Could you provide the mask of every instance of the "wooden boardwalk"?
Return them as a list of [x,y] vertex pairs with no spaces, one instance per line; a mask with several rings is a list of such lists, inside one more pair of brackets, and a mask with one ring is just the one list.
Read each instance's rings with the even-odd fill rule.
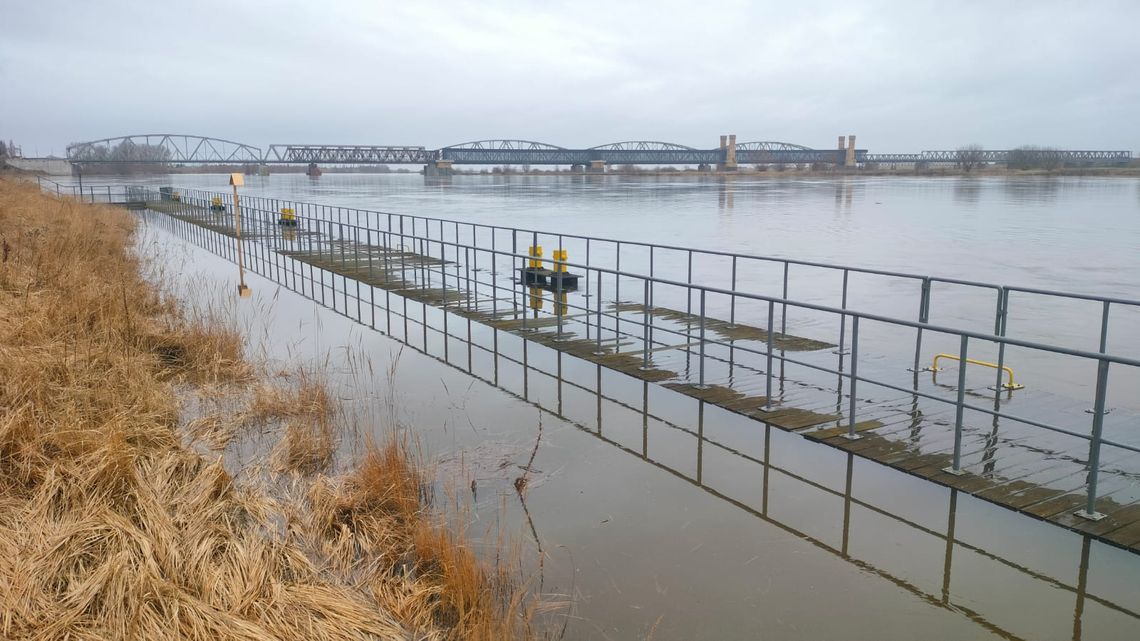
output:
[[[524,287],[513,280],[514,266],[500,262],[479,268],[460,260],[393,247],[279,229],[271,222],[253,220],[242,234],[253,243],[264,242],[269,262],[286,259],[477,322],[639,379],[653,383],[824,444],[1133,551],[1140,551],[1140,455],[1108,447],[1102,453],[1097,509],[1107,517],[1095,522],[1075,516],[1086,500],[1088,442],[1007,419],[967,410],[963,428],[961,476],[948,473],[954,445],[955,408],[952,404],[861,382],[856,396],[858,440],[847,439],[847,379],[782,362],[782,357],[833,363],[835,344],[779,331],[770,338],[778,354],[772,375],[778,382],[770,399],[765,395],[768,381],[764,351],[769,329],[749,318],[749,324],[707,317],[702,325],[708,339],[720,344],[705,344],[703,381],[700,374],[701,344],[695,331],[701,320],[690,310],[644,305],[644,301],[614,300],[612,291],[570,292],[565,302],[553,292]],[[1087,403],[1031,389],[997,395],[981,386],[966,390],[973,404],[998,403],[1003,411],[1015,407],[1017,414],[1034,420],[1062,422],[1080,433],[1088,424]],[[157,207],[175,218],[233,238],[232,220],[205,209],[168,204]],[[1140,415],[1120,408],[1105,417],[1105,433],[1131,445],[1140,444]],[[955,377],[946,375],[940,384],[928,374],[913,376],[914,390],[953,398]],[[645,345],[642,321],[648,317],[654,337]],[[860,361],[860,376],[867,369],[884,366],[869,359]],[[649,367],[643,361],[646,346],[650,353]],[[373,305],[374,297],[355,304]]]

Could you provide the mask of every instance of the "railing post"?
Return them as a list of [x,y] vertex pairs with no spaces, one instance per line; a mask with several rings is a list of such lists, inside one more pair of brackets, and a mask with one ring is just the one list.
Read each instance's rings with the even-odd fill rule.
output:
[[596,306],[596,350],[592,353],[596,356],[604,356],[605,352],[602,346],[602,339],[601,335],[602,325],[602,279],[603,273],[599,268],[598,273],[596,295],[597,299],[595,304]]
[[[556,337],[554,340],[561,342],[563,339],[563,317],[565,312],[565,308],[561,307],[562,303],[563,284],[561,276],[563,272],[559,271],[555,273],[558,277],[555,295],[554,308],[557,324]],[[556,263],[554,268],[559,269]],[[559,252],[563,251],[560,248]]]
[[700,315],[699,326],[699,381],[696,389],[707,389],[705,382],[705,333],[706,291],[703,287],[700,291],[700,296],[699,311]]
[[686,282],[688,286],[686,291],[687,295],[687,299],[686,314],[691,317],[692,307],[692,276],[693,252],[690,248],[687,253],[687,278]]
[[[514,269],[513,265],[513,261],[518,254],[517,239],[517,229],[512,229],[511,232],[512,240],[511,259],[511,268]],[[512,292],[512,304],[516,314],[518,309],[517,298],[517,287],[516,290]],[[525,288],[525,273],[521,271],[519,273],[519,281]],[[527,266],[525,260],[522,263],[523,267]]]
[[1110,310],[1110,302],[1106,300],[1103,302],[1103,306],[1099,344],[1099,351],[1106,354],[1108,329]]
[[[841,356],[850,353],[845,347],[846,314],[840,314],[841,323],[838,348],[833,353]],[[849,270],[844,268],[843,272],[842,285],[841,308],[847,310]]]
[[[529,258],[521,258],[522,267],[519,271],[520,275],[522,306],[522,319],[521,330],[524,334],[529,331],[527,320],[529,313],[529,283],[527,283],[527,269],[529,266]],[[528,257],[532,253],[528,251]]]
[[620,289],[621,267],[621,242],[619,241],[616,245],[615,280],[615,347],[614,349],[615,353],[620,351],[620,316],[621,310]]
[[[788,297],[789,267],[789,262],[784,260],[783,276],[782,299],[786,301]],[[782,305],[782,312],[781,333],[786,334],[787,308],[787,303],[785,302]]]
[[1090,441],[1088,468],[1089,468],[1087,498],[1085,509],[1077,512],[1076,515],[1087,520],[1097,521],[1107,516],[1096,511],[1095,507],[1099,472],[1099,463],[1106,398],[1109,364],[1108,360],[1099,360],[1093,416],[1092,434]]
[[729,328],[735,328],[736,297],[735,292],[737,284],[737,263],[738,257],[734,255],[732,256],[731,279],[731,291],[733,292],[730,298],[730,311]]
[[643,371],[650,369],[650,351],[651,345],[650,326],[651,322],[650,311],[650,293],[651,281],[647,277],[644,281],[643,304],[643,362],[640,368]]
[[[1008,303],[1009,293],[1008,288],[1002,287],[999,291],[995,322],[995,335],[1001,337],[1005,336],[1006,328],[1006,324],[1008,317]],[[994,388],[995,392],[995,409],[1000,402],[1000,394],[1005,388],[1002,382],[1005,352],[1006,346],[1004,342],[998,342],[997,369],[997,379]]]
[[858,368],[858,350],[859,316],[852,316],[852,323],[851,368],[850,377],[848,430],[844,437],[850,440],[856,440],[863,437],[856,432],[857,386]]
[[968,335],[962,335],[960,342],[958,382],[954,439],[954,445],[952,466],[942,470],[953,475],[961,475],[965,473],[961,470],[961,457],[966,379],[968,340]]
[[768,300],[768,318],[767,322],[765,387],[766,393],[764,406],[759,408],[758,411],[765,412],[773,412],[776,408],[772,401],[773,385],[773,369],[774,347],[774,301]]
[[[928,322],[931,281],[928,277],[924,277],[922,280],[918,323],[924,323]],[[913,366],[910,371],[917,373],[926,370],[920,367],[921,357],[922,329],[921,327],[916,330],[916,340]],[[915,378],[915,385],[917,385],[917,375]]]

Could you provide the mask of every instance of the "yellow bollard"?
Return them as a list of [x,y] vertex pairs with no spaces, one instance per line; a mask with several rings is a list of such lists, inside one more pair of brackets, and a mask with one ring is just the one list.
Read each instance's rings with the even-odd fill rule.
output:
[[280,215],[279,224],[283,226],[297,226],[294,210],[291,208],[281,208]]
[[566,264],[568,254],[568,250],[555,250],[553,253],[555,272],[565,273],[569,271]]
[[529,260],[529,267],[532,269],[542,269],[542,262],[541,258],[543,255],[543,251],[542,246],[531,246],[528,250],[528,254],[531,258]]
[[533,287],[529,288],[530,296],[530,307],[535,310],[542,310],[544,306],[543,290],[540,288]]

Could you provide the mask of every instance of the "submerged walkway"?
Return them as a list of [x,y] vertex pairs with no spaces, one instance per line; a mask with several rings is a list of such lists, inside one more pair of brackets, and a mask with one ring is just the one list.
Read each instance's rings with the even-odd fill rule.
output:
[[[393,322],[407,323],[409,302],[440,309],[451,315],[491,327],[790,432],[1133,551],[1140,551],[1140,456],[1130,450],[1104,447],[1099,459],[1096,509],[1104,518],[1090,521],[1076,514],[1085,505],[1091,466],[1088,440],[965,408],[990,404],[1032,422],[1071,425],[1074,432],[1085,432],[1091,419],[1088,403],[1033,389],[995,393],[980,383],[957,388],[957,372],[936,376],[915,371],[911,392],[866,380],[887,370],[882,360],[860,354],[857,395],[850,395],[852,357],[842,339],[834,343],[777,329],[773,315],[746,323],[699,313],[690,290],[683,305],[658,305],[655,295],[646,296],[634,279],[615,277],[610,284],[586,274],[584,291],[561,291],[525,286],[514,279],[518,255],[460,243],[457,226],[454,242],[428,236],[424,232],[363,229],[321,220],[294,229],[277,225],[276,210],[254,210],[243,225],[245,263],[254,271],[309,295],[372,326],[391,331]],[[157,202],[150,207],[190,226],[198,244],[232,259],[235,235],[232,216],[191,202]],[[1103,414],[1103,431],[1125,445],[1140,446],[1140,414],[1126,408]],[[961,473],[949,472],[958,449]],[[393,305],[404,305],[394,321]],[[938,398],[958,396],[958,404]],[[857,423],[847,420],[857,407]]]

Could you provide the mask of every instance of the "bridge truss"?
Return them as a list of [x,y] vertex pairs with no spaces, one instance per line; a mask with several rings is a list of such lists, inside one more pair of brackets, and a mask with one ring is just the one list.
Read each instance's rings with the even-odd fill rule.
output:
[[185,134],[137,134],[72,144],[67,147],[67,159],[73,163],[159,163],[182,164],[240,164],[261,163],[263,155],[260,148],[229,140]]
[[906,164],[910,163],[943,164],[961,164],[965,162],[1003,164],[1020,161],[1040,164],[1053,163],[1061,165],[1124,165],[1132,161],[1131,151],[1121,150],[1073,150],[1051,149],[1014,149],[1012,150],[932,150],[914,154],[866,154],[861,162],[870,162],[884,164]]
[[[809,164],[818,163],[843,164],[845,160],[845,150],[819,150],[800,145],[790,143],[773,141],[755,141],[736,144],[736,157],[738,164]],[[856,160],[860,162],[860,156],[866,154],[866,150],[856,150]]]
[[434,159],[434,153],[421,146],[332,145],[288,144],[272,144],[267,150],[264,162],[281,163],[365,164],[424,164]]
[[442,148],[437,153],[439,159],[450,161],[456,164],[524,165],[529,164],[554,165],[570,165],[584,162],[580,152],[545,143],[526,140],[502,139],[492,139],[463,143]]

